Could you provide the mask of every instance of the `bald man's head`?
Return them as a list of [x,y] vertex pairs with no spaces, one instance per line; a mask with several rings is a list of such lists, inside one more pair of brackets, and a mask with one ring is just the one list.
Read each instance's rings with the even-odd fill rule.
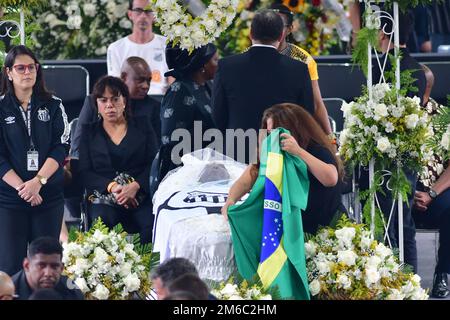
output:
[[12,300],[15,294],[15,287],[13,282],[11,278],[5,273],[1,271],[0,272],[0,300]]
[[143,99],[148,93],[150,87],[151,77],[151,71],[149,66],[145,60],[139,57],[129,57],[123,64],[121,70],[121,78],[125,83],[128,87],[130,94],[131,99]]

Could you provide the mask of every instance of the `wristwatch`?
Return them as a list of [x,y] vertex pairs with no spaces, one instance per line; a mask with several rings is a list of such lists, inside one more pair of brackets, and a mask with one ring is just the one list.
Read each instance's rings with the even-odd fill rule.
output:
[[36,175],[36,176],[38,179],[38,180],[43,187],[47,182],[47,178],[40,175]]
[[434,199],[439,195],[432,189],[431,188],[428,192],[429,196],[433,199]]

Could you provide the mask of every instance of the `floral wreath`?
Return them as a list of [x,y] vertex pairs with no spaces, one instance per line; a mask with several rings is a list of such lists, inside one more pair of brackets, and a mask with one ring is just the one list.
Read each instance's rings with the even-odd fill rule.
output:
[[173,45],[179,44],[180,48],[185,49],[191,52],[195,49],[212,42],[232,23],[237,11],[238,0],[211,0],[210,4],[202,14],[194,18],[175,0],[152,0],[151,6],[156,14],[156,21],[159,26],[161,31]]

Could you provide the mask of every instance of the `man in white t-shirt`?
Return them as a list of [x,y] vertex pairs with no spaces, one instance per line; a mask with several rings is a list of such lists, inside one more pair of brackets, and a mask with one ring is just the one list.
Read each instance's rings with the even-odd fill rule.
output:
[[155,18],[152,10],[147,8],[150,1],[146,0],[130,0],[130,6],[127,14],[133,25],[132,33],[128,36],[118,40],[109,46],[107,52],[107,62],[108,74],[114,76],[119,77],[122,64],[129,56],[137,56],[143,58],[149,65],[152,71],[151,84],[149,94],[164,95],[167,88],[173,79],[164,77],[164,73],[168,71],[165,56],[166,38],[160,35],[153,33],[152,25]]

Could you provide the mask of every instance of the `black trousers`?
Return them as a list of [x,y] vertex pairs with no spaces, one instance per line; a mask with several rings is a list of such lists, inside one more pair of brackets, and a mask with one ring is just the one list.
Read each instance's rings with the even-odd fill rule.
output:
[[64,204],[62,199],[53,205],[44,208],[27,206],[22,208],[9,209],[0,207],[0,270],[12,275],[21,270],[23,261],[26,256],[28,244],[38,237],[49,236],[59,240],[64,210]]
[[[413,267],[415,273],[417,273],[417,250],[415,237],[416,235],[416,230],[414,221],[411,214],[415,190],[416,190],[417,174],[413,172],[404,172],[411,186],[411,192],[406,202],[403,203],[403,232],[404,258],[405,262]],[[389,225],[388,232],[392,247],[397,248],[399,247],[398,234],[398,217],[397,200],[395,200],[394,212]],[[387,223],[393,200],[390,191],[383,184],[383,190],[386,194],[377,193],[377,197],[382,211],[384,214],[385,222]],[[367,190],[369,185],[368,172],[363,168],[360,172],[360,177],[359,181],[361,190]]]
[[128,209],[101,204],[89,204],[88,209],[89,221],[90,219],[90,226],[99,216],[107,227],[112,228],[118,224],[122,224],[124,230],[131,234],[136,233],[140,233],[140,239],[142,244],[150,243],[152,240],[152,233],[154,218],[152,211],[152,206],[151,199],[148,199],[141,204],[137,209]]

